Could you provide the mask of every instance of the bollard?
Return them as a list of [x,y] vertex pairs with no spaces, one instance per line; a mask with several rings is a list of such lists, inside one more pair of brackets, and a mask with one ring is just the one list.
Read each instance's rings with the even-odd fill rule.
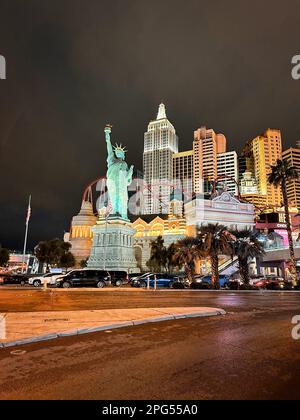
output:
[[47,279],[44,279],[43,288],[44,291],[47,291],[47,286],[48,288],[47,283]]
[[148,276],[147,279],[147,290],[150,290],[150,276]]

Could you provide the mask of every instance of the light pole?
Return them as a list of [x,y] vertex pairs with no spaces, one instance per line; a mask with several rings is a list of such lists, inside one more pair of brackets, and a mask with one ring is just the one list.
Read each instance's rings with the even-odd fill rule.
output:
[[104,272],[106,269],[106,265],[107,249],[108,244],[107,241],[107,237],[108,221],[106,217],[105,226],[104,243],[104,259],[103,268]]
[[103,268],[104,272],[106,269],[106,265],[107,249],[108,244],[107,243],[107,232],[108,226],[109,220],[108,222],[109,217],[112,212],[112,206],[110,202],[106,208],[105,215],[105,226],[104,243],[104,259]]
[[25,233],[24,244],[22,260],[22,274],[24,273],[24,269],[25,257],[27,245],[28,232],[29,222],[31,215],[31,196],[30,194],[29,201],[27,214],[26,221],[26,226]]

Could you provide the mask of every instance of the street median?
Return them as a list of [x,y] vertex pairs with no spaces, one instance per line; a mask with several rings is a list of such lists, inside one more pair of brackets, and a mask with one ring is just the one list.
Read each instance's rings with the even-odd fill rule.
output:
[[136,326],[151,323],[156,323],[191,318],[218,316],[227,314],[223,309],[204,307],[196,307],[188,308],[184,307],[182,308],[145,308],[123,309],[100,310],[41,312],[29,312],[7,313],[0,314],[0,319],[4,320],[1,330],[0,347],[4,348],[44,341],[51,340],[63,337],[73,336]]

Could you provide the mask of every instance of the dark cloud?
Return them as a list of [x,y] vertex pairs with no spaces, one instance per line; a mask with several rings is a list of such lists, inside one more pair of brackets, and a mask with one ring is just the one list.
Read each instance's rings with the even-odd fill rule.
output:
[[300,8],[298,0],[281,1],[201,0],[51,0],[0,0],[0,53],[6,57],[8,79],[0,82],[0,193],[0,242],[7,246],[22,248],[26,202],[30,192],[33,196],[33,213],[30,235],[30,245],[43,238],[60,235],[68,228],[71,216],[78,211],[82,191],[88,182],[105,173],[105,156],[103,140],[103,127],[108,120],[114,124],[114,138],[127,144],[129,151],[127,158],[142,169],[143,134],[150,119],[154,117],[159,101],[165,100],[168,114],[179,133],[181,150],[190,148],[195,128],[205,124],[227,135],[230,148],[240,150],[242,144],[268,127],[282,128],[285,146],[293,145],[300,138],[299,107],[300,82],[291,80],[291,57],[300,53],[298,22]]

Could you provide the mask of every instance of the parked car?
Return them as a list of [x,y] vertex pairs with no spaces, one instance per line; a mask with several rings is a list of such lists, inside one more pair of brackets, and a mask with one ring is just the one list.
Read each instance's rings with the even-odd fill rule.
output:
[[154,273],[148,272],[146,273],[142,273],[144,274],[138,273],[140,274],[134,273],[136,274],[131,274],[129,275],[131,284],[134,280],[143,279],[144,279],[153,274]]
[[103,288],[111,284],[111,277],[108,271],[87,269],[81,270],[73,270],[64,276],[60,277],[56,280],[56,287],[66,288],[77,287],[94,287]]
[[109,274],[111,278],[111,284],[116,287],[120,287],[124,284],[128,284],[129,280],[129,277],[127,272],[125,271],[109,271]]
[[256,289],[277,290],[291,290],[293,285],[289,282],[284,281],[284,279],[279,277],[274,277],[270,278],[264,278],[259,280],[252,285]]
[[182,278],[178,276],[168,274],[160,273],[154,274],[156,273],[148,273],[136,279],[131,282],[132,287],[143,288],[147,288],[149,280],[149,287],[154,289],[155,285],[155,276],[156,278],[156,288],[169,288],[184,289],[186,286],[186,281]]
[[8,274],[10,275],[6,275],[2,276],[2,280],[1,284],[4,285],[24,285],[28,283],[28,276],[27,276],[23,274]]
[[49,284],[50,285],[54,285],[56,281],[56,279],[60,278],[62,275],[62,273],[59,274],[55,273],[48,273],[40,276],[30,277],[27,284],[32,285],[35,287],[40,287],[45,285],[45,283]]
[[203,281],[203,277],[202,276],[200,277],[195,277],[193,281],[190,285],[190,288],[196,290],[206,290],[214,288],[211,282]]
[[[196,276],[190,287],[193,289],[211,289],[213,286],[212,280],[212,276],[206,276],[200,277],[202,276]],[[223,288],[228,288],[231,280],[230,276],[226,275],[220,275],[219,279],[220,287]]]
[[143,276],[151,274],[152,273],[145,273],[147,274],[139,273],[129,273],[128,278],[128,283],[130,283],[131,285],[132,281],[133,281],[137,279],[142,278]]
[[261,275],[259,276],[252,276],[250,279],[250,280],[249,284],[251,285],[255,285],[255,283],[257,283],[259,281],[265,280],[265,277]]

